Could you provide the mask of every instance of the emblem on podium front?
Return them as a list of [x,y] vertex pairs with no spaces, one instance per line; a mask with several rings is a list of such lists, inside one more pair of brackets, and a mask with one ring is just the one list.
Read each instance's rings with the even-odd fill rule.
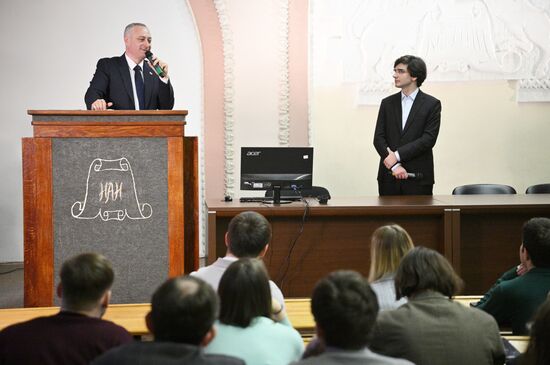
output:
[[71,211],[72,217],[76,219],[94,219],[99,218],[104,221],[122,221],[126,219],[136,220],[147,219],[152,216],[152,208],[150,204],[140,202],[136,188],[136,184],[130,162],[125,157],[113,160],[96,158],[90,164],[86,181],[85,195],[83,201],[77,201],[72,204]]

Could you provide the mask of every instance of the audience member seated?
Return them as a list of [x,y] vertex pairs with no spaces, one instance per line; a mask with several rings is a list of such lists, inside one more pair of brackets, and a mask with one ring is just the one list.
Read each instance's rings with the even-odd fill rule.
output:
[[379,227],[373,234],[371,240],[371,260],[369,278],[371,286],[377,297],[380,310],[394,309],[407,302],[405,297],[396,300],[395,286],[394,283],[395,272],[403,256],[414,247],[412,239],[406,231],[400,226],[395,224]]
[[496,321],[488,314],[476,309],[467,307],[450,299],[459,291],[463,281],[457,276],[449,262],[441,255],[435,251],[424,247],[415,247],[403,258],[396,273],[395,284],[398,298],[406,296],[409,302],[394,310],[380,313],[376,322],[371,343],[371,350],[388,356],[405,358],[418,365],[438,364],[453,365],[475,364],[480,365],[503,364],[505,359],[504,351]]
[[63,263],[60,273],[60,283],[56,290],[62,301],[60,312],[56,315],[38,318],[10,326],[0,332],[0,364],[26,364],[57,365],[62,364],[81,365],[88,364],[96,357],[109,349],[132,341],[131,335],[123,328],[111,322],[101,319],[109,303],[114,276],[112,267],[105,257],[92,253],[85,253],[72,258]]
[[210,285],[197,278],[188,276],[169,279],[156,290],[152,297],[151,310],[146,317],[146,325],[154,337],[154,342],[135,342],[110,350],[95,360],[91,365],[123,365],[127,364],[158,365],[178,364],[197,365],[217,364],[224,365],[235,365],[244,364],[243,360],[223,355],[212,355],[204,354],[203,349],[215,336],[214,322],[218,311],[218,298]]
[[314,290],[311,301],[311,308],[316,324],[317,339],[310,343],[306,352],[312,355],[305,359],[294,364],[297,365],[326,365],[349,364],[405,365],[413,364],[406,360],[397,359],[373,353],[366,347],[378,312],[378,305],[376,297],[369,285],[367,280],[358,273],[353,271],[338,271],[330,274],[318,282]]
[[532,218],[523,225],[522,242],[519,251],[520,265],[509,270],[503,275],[475,306],[492,315],[501,327],[511,327],[514,335],[523,335],[528,334],[527,324],[532,318],[536,310],[545,300],[550,289],[550,218]]
[[[214,289],[217,290],[221,278],[228,266],[240,258],[263,258],[267,251],[272,235],[271,226],[265,217],[256,212],[251,211],[247,211],[239,214],[230,221],[225,237],[225,242],[227,249],[226,256],[222,258],[218,258],[216,262],[195,272],[190,274],[200,278],[211,284]],[[271,294],[274,300],[284,307],[284,297],[281,291],[275,283],[270,280],[269,282]]]
[[[207,353],[224,354],[241,358],[249,365],[285,365],[300,358],[303,351],[303,342],[300,335],[290,324],[286,316],[285,310],[281,306],[273,313],[269,284],[268,274],[262,261],[258,259],[245,258],[232,263],[227,269],[223,275],[219,285],[218,292],[220,299],[220,310],[219,321],[217,325],[218,334],[205,350]],[[271,317],[276,317],[276,323]]]
[[526,352],[513,360],[510,364],[517,365],[545,365],[550,364],[550,299],[547,299],[538,310],[531,328],[530,335],[530,341]]

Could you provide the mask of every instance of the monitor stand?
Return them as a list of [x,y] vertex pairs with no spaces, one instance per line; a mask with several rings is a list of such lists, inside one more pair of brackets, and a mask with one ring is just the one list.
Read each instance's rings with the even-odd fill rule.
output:
[[281,186],[273,186],[273,200],[272,205],[289,204],[293,202],[291,201],[285,200],[281,200]]

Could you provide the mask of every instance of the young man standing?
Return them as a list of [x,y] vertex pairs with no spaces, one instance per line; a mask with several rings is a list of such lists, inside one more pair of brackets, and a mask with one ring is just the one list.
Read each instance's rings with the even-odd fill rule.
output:
[[408,55],[398,58],[394,63],[393,77],[395,86],[402,91],[382,100],[379,111],[374,137],[374,145],[380,157],[378,175],[379,195],[433,195],[434,174],[433,149],[437,139],[440,126],[441,104],[439,100],[423,92],[419,88],[427,77],[427,70],[425,62],[419,57]]

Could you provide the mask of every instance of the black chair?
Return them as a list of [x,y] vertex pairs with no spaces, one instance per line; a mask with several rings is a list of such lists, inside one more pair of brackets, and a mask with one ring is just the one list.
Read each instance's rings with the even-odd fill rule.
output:
[[550,194],[550,183],[546,183],[544,184],[540,184],[529,186],[526,190],[525,194]]
[[[300,191],[302,197],[311,197],[328,200],[331,199],[330,193],[326,188],[318,186],[312,186],[312,189],[304,189]],[[281,197],[299,197],[300,195],[295,191],[291,189],[281,189]],[[273,190],[266,190],[265,197],[273,198]]]
[[459,186],[454,188],[452,192],[453,195],[462,195],[485,194],[516,194],[516,190],[512,187],[507,185],[495,184],[470,184]]

